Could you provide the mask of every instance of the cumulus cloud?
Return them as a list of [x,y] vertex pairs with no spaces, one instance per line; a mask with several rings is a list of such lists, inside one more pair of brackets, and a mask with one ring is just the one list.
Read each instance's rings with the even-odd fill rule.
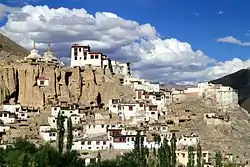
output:
[[89,14],[85,9],[73,9],[61,8],[55,9],[44,6],[32,6],[28,5],[21,8],[8,14],[8,19],[5,25],[0,28],[0,32],[8,36],[27,48],[31,48],[33,39],[37,42],[37,47],[42,50],[46,47],[47,43],[52,43],[52,46],[59,59],[69,63],[70,57],[70,45],[75,42],[83,44],[89,44],[93,50],[102,52],[108,55],[111,59],[131,62],[132,66],[133,74],[153,81],[184,83],[192,83],[204,80],[214,79],[238,70],[243,67],[248,67],[249,61],[243,61],[236,59],[226,62],[219,63],[209,57],[200,50],[194,50],[189,43],[180,41],[174,38],[168,39],[163,39],[153,26],[149,24],[141,24],[135,21],[124,19],[113,13],[105,12],[98,12],[93,15]]
[[12,12],[16,10],[18,10],[18,8],[10,7],[6,5],[0,3],[0,20],[6,16],[8,12],[9,13]]
[[220,38],[219,39],[218,37],[217,42],[225,43],[229,43],[243,46],[250,46],[250,42],[243,42],[240,40],[232,36],[228,36]]

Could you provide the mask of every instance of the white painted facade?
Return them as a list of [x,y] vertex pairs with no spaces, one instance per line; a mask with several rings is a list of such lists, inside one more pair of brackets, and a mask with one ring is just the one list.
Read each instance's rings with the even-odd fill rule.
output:
[[56,141],[57,137],[57,133],[56,130],[50,130],[41,132],[40,133],[41,138],[45,141]]
[[160,110],[162,110],[166,108],[166,102],[165,95],[163,93],[157,92],[144,92],[143,96],[142,94],[142,99],[149,100],[150,100],[153,105],[157,105],[157,108]]
[[4,112],[5,111],[10,111],[8,112],[14,113],[21,112],[21,105],[19,104],[4,104],[3,107]]
[[143,79],[131,77],[129,76],[125,76],[124,79],[124,85],[128,85],[129,86],[133,89],[136,90],[136,89],[143,90],[149,92],[159,92],[160,90],[160,84],[158,83],[152,83]]
[[130,119],[130,118],[142,115],[140,108],[140,104],[136,103],[132,104],[120,104],[118,107],[118,115],[121,119],[122,117],[122,120],[126,119]]
[[102,124],[96,124],[94,125],[86,125],[84,126],[84,130],[86,135],[97,134],[106,134],[107,130],[107,127],[110,125]]
[[223,86],[218,89],[217,90],[216,95],[216,99],[219,104],[220,107],[234,107],[238,105],[238,95],[237,91],[236,91],[230,87],[228,86]]
[[90,150],[94,151],[101,150],[106,150],[110,149],[110,144],[109,140],[108,140],[106,135],[104,136],[99,136],[91,138],[89,138],[73,141],[72,150],[87,150],[91,151]]
[[108,101],[110,102],[108,104],[109,110],[109,112],[118,114],[118,107],[120,103],[120,99],[112,99]]
[[40,87],[49,86],[49,78],[48,77],[40,76],[41,77],[37,78],[37,85]]
[[67,108],[63,108],[59,106],[52,106],[51,109],[51,116],[56,117],[57,117],[59,112],[64,116],[68,117],[68,118],[72,115],[79,115],[79,110],[77,109],[72,108],[68,107]]
[[[182,164],[186,166],[188,162],[188,151],[180,151],[182,150],[178,151],[180,150],[176,151],[176,153],[177,163],[178,163]],[[209,161],[209,152],[207,151],[202,151],[202,160],[204,160],[204,163],[208,163]],[[197,153],[196,151],[192,152],[194,153],[194,160],[198,159],[197,158]],[[195,161],[195,165],[197,162],[198,161]]]
[[187,146],[196,146],[199,142],[199,137],[196,135],[194,134],[190,134],[192,135],[183,135],[178,139],[176,144],[178,145]]
[[157,121],[158,119],[158,114],[157,105],[148,105],[150,106],[146,106],[146,111],[145,120],[151,122]]
[[112,69],[113,73],[118,75],[129,76],[130,76],[130,64],[128,63],[124,63],[116,61],[111,60],[113,61],[111,61]]
[[15,121],[16,115],[14,113],[6,112],[8,111],[4,111],[0,112],[0,121],[1,119],[4,124],[8,124],[11,123],[9,124],[15,123]]

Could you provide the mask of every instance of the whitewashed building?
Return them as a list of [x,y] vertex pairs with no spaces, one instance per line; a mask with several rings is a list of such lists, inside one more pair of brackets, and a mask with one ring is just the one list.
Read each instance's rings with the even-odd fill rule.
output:
[[238,105],[238,95],[237,91],[236,91],[232,88],[228,86],[223,86],[218,89],[217,90],[216,95],[216,99],[220,107],[234,107]]
[[41,138],[45,141],[56,141],[57,137],[57,130],[56,129],[52,129],[51,127],[51,129],[43,131],[40,132],[40,134]]
[[[185,166],[187,166],[188,160],[188,151],[184,150],[177,150],[176,153],[177,163],[179,163]],[[202,157],[203,163],[208,163],[209,161],[209,155],[210,155],[208,151],[202,151]],[[194,160],[198,159],[197,158],[197,151],[195,151],[193,152],[194,156]],[[195,161],[195,166],[197,162],[198,161]]]
[[178,145],[187,146],[196,146],[199,142],[199,136],[195,134],[191,133],[190,135],[183,135],[178,139],[176,144]]
[[110,149],[110,143],[106,134],[104,134],[104,135],[92,137],[88,137],[83,139],[78,139],[74,141],[73,142],[72,149],[75,150],[85,150],[92,151],[90,150],[94,151],[101,150],[106,150]]
[[146,106],[146,108],[145,121],[147,121],[151,122],[152,121],[153,122],[158,120],[158,112],[159,114],[157,107],[157,105],[150,105]]
[[125,63],[112,60],[111,62],[112,68],[113,73],[119,75],[125,76],[129,76],[131,75],[130,68],[130,63]]
[[0,119],[4,124],[8,124],[15,123],[16,117],[17,116],[13,113],[6,111],[0,111]]
[[143,90],[149,92],[159,92],[160,90],[160,85],[159,83],[155,83],[147,81],[143,79],[133,77],[129,76],[125,76],[124,79],[124,85],[130,86],[132,89],[137,90]]
[[37,84],[40,88],[41,87],[49,86],[49,78],[45,76],[41,76],[37,78]]

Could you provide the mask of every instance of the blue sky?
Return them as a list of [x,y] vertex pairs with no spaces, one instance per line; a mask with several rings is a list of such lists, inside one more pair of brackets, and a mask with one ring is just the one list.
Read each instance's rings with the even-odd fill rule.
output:
[[[181,49],[182,42],[186,42],[192,46],[193,51],[200,50],[204,53],[203,57],[196,61],[187,68],[183,64],[184,62],[189,63],[185,57],[190,55],[194,59],[199,58],[199,53],[187,53],[182,57],[183,63],[176,62],[179,66],[172,67],[170,66],[173,62],[167,60],[165,64],[157,65],[161,67],[162,73],[166,73],[160,77],[176,77],[177,73],[179,78],[193,75],[191,72],[196,72],[192,79],[196,77],[205,79],[204,75],[210,75],[209,80],[213,75],[219,77],[236,71],[242,68],[247,68],[250,64],[249,56],[250,46],[250,22],[249,18],[250,14],[249,5],[250,7],[250,1],[244,0],[240,1],[236,0],[207,0],[205,1],[195,0],[110,0],[27,0],[0,0],[0,2],[10,7],[22,7],[28,4],[35,6],[40,5],[45,5],[51,8],[58,8],[62,7],[71,9],[76,8],[84,8],[90,14],[94,16],[96,12],[111,12],[126,20],[132,20],[138,22],[141,26],[147,23],[156,28],[157,32],[162,40],[173,38],[178,40],[177,44]],[[160,59],[145,64],[145,60],[143,66],[136,65],[142,69],[150,67],[157,62],[161,63]],[[1,19],[0,25],[4,26],[8,18]],[[5,30],[5,34],[13,35],[12,29]],[[210,66],[210,59],[215,59],[216,63]],[[148,76],[148,72],[142,76],[151,79],[153,78]],[[163,70],[166,66],[171,68],[170,71]],[[176,52],[182,55],[182,52],[178,52],[178,46]],[[236,62],[238,68],[233,68]],[[201,71],[191,71],[192,68]],[[201,65],[203,60],[208,62]],[[167,41],[171,43],[175,43],[175,41]],[[122,55],[121,49],[118,53]],[[162,56],[158,52],[158,57]],[[220,38],[221,43],[217,41]],[[180,70],[184,73],[179,73]],[[232,63],[225,63],[229,61]],[[150,72],[155,68],[154,66]],[[154,45],[156,45],[154,40]]]
[[[53,8],[63,7],[72,8],[85,8],[89,13],[93,14],[96,12],[113,12],[126,19],[136,20],[140,23],[151,23],[163,37],[172,38],[176,38],[181,41],[185,41],[191,44],[194,49],[200,49],[212,58],[222,61],[237,57],[244,60],[249,58],[250,47],[226,44],[216,42],[216,39],[225,36],[233,36],[244,41],[250,41],[250,36],[246,35],[250,27],[250,22],[249,18],[250,12],[249,7],[250,1],[244,0],[239,2],[238,0],[209,0],[205,1],[195,0],[130,0],[123,1],[111,0],[59,0],[41,0],[43,1],[35,0],[30,0],[28,4],[37,5],[47,5]],[[18,2],[13,3],[13,1],[3,3],[10,6],[20,6],[24,5],[23,1],[17,0]],[[220,10],[224,13],[219,14]]]

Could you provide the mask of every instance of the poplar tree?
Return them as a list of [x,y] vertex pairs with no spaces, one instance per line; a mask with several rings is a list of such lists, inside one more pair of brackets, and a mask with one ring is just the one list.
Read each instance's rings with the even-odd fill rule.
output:
[[67,143],[66,148],[68,152],[70,151],[72,147],[73,138],[73,134],[72,130],[73,132],[72,123],[71,116],[69,119],[68,117],[67,124]]
[[176,137],[173,133],[171,140],[171,166],[174,167],[176,166]]
[[61,153],[63,152],[63,148],[64,136],[65,131],[64,124],[64,120],[65,120],[63,115],[59,112],[57,118],[57,134],[58,132],[57,138],[57,142],[58,152]]
[[216,165],[214,166],[218,167],[222,167],[223,166],[222,163],[222,156],[220,151],[217,151],[215,157]]
[[197,167],[202,167],[202,149],[200,143],[198,143],[197,148]]
[[194,153],[194,148],[191,146],[189,146],[188,149],[188,160],[187,167],[194,167],[195,166]]

